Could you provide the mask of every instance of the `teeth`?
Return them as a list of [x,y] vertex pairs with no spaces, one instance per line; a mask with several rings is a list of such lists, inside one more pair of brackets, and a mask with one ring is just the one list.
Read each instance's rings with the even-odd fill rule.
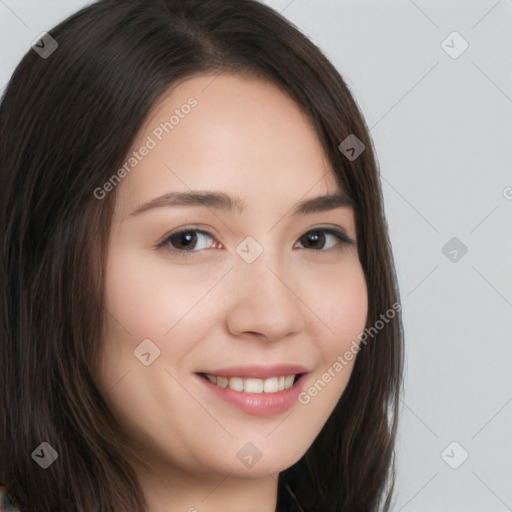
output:
[[207,374],[203,375],[212,383],[224,388],[229,388],[235,391],[250,393],[273,393],[291,388],[294,385],[295,375],[273,377],[266,379],[233,377],[229,378]]
[[229,379],[229,388],[236,391],[243,391],[244,387],[244,383],[243,379],[237,377],[233,377]]
[[293,375],[289,376],[287,376],[285,377],[284,388],[287,389],[291,387],[292,387],[294,380],[295,376]]
[[266,393],[272,393],[278,391],[278,379],[277,377],[273,377],[263,381],[263,391]]
[[[254,378],[247,378],[243,383],[243,388],[244,392],[249,393],[262,393],[264,389],[264,383],[265,382],[260,379]],[[231,382],[230,385],[231,387]]]
[[229,384],[229,380],[227,378],[223,377],[216,377],[218,378],[213,377],[216,381],[217,382],[213,381],[214,385],[215,383],[218,385],[223,388],[227,388]]

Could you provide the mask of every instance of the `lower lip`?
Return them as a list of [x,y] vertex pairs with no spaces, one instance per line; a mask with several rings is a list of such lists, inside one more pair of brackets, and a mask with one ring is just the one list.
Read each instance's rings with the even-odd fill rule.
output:
[[250,393],[235,391],[229,388],[223,388],[212,383],[205,378],[198,375],[198,378],[206,385],[208,389],[227,402],[237,407],[241,410],[249,414],[257,416],[265,416],[276,415],[287,411],[296,403],[304,385],[304,378],[307,374],[302,374],[293,386],[289,389],[272,393]]

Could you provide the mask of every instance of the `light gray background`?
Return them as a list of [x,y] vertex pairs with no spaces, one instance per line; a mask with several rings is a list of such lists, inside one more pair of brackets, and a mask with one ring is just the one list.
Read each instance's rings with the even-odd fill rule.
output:
[[[512,201],[512,0],[461,1],[389,1],[267,0],[268,4],[280,11],[320,46],[340,71],[357,100],[371,130],[380,166],[386,209],[402,295],[406,340],[406,377],[399,434],[397,495],[393,510],[407,512],[498,512],[512,510]],[[15,66],[36,37],[87,3],[79,0],[0,0],[0,87],[5,86]],[[469,43],[469,48],[455,60],[446,53],[440,44],[455,30]],[[464,256],[459,250],[453,263],[441,250],[451,237],[457,237],[469,250]],[[459,40],[447,38],[453,52],[462,47]],[[463,449],[470,454],[458,469],[452,469],[462,461]]]

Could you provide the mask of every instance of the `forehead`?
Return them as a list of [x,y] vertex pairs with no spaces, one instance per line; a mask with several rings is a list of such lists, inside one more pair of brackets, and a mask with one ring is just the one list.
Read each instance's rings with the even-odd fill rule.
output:
[[333,173],[320,141],[309,119],[289,96],[269,81],[245,76],[224,74],[220,75],[203,75],[188,79],[173,87],[154,107],[131,149],[139,154],[120,186],[121,204],[125,206],[139,204],[167,191],[194,189],[226,190],[234,195],[246,198],[248,204],[261,202],[264,197],[267,204],[273,200],[283,203],[290,197],[294,202],[301,198],[339,190]]

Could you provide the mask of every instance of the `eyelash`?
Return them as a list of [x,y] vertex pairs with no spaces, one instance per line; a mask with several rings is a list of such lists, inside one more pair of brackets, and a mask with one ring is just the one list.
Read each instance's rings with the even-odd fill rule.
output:
[[[216,239],[211,233],[197,228],[188,228],[186,229],[182,229],[169,234],[163,240],[157,244],[156,248],[165,248],[169,251],[181,257],[190,257],[194,253],[200,252],[205,249],[197,250],[185,250],[173,248],[170,244],[171,238],[177,235],[194,232],[207,236],[214,240]],[[350,238],[344,231],[329,227],[325,228],[319,227],[321,228],[316,228],[306,231],[299,239],[310,233],[316,233],[318,232],[331,235],[337,238],[341,245],[352,245],[356,242]],[[305,249],[318,252],[326,252],[332,250],[333,248],[327,249]]]

